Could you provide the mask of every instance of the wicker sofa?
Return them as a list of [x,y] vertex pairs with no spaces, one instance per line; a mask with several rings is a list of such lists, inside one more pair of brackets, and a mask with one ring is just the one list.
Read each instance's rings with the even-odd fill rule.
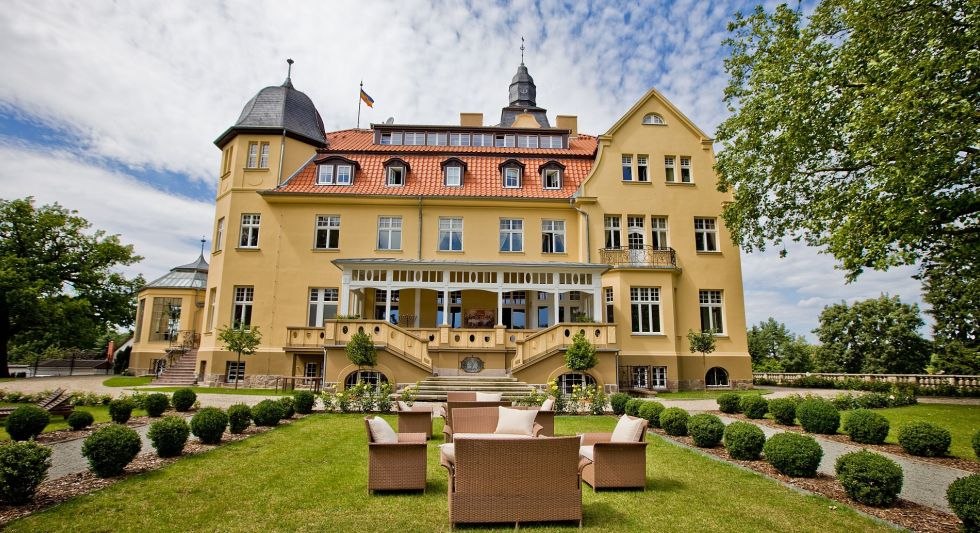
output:
[[[594,489],[615,488],[637,488],[644,489],[646,485],[646,433],[648,422],[644,419],[640,424],[642,429],[636,442],[611,442],[613,433],[587,433],[582,436],[582,446],[583,456],[589,461],[584,467],[582,473],[583,480]],[[640,420],[635,418],[626,416],[631,420]]]
[[[457,407],[452,409],[453,419],[453,426],[448,422],[443,426],[444,442],[452,443],[455,434],[493,434],[498,424],[500,404],[491,406],[473,407]],[[534,424],[533,437],[542,436],[543,426],[537,420],[537,415]]]
[[455,443],[455,456],[452,462],[443,459],[442,464],[448,471],[448,497],[449,519],[453,526],[459,523],[513,523],[547,521],[576,521],[581,526],[582,514],[582,499],[578,436],[534,439],[486,439],[464,438]]
[[442,415],[445,421],[444,431],[444,435],[450,436],[447,442],[451,442],[452,427],[453,423],[452,415],[454,410],[462,408],[499,407],[497,406],[510,407],[512,402],[508,401],[447,401],[443,410]]
[[426,461],[427,441],[425,433],[397,433],[398,442],[390,443],[376,443],[369,421],[371,416],[364,419],[368,437],[368,491],[389,490],[425,490],[426,482]]

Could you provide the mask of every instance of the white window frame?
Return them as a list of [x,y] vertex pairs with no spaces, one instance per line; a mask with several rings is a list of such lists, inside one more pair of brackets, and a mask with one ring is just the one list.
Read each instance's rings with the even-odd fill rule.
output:
[[565,220],[543,219],[541,224],[542,232],[542,253],[558,254],[562,254],[566,253],[566,229]]
[[[463,217],[439,217],[438,250],[444,252],[459,252],[463,251]],[[453,237],[458,235],[458,248],[453,246]],[[443,241],[445,237],[447,247],[443,247]]]
[[627,182],[633,182],[632,161],[632,154],[622,154],[622,181]]
[[248,330],[251,325],[254,299],[254,286],[234,286],[234,301],[233,299],[231,327],[241,327]]
[[[340,230],[340,215],[317,215],[315,220],[314,243],[314,249],[321,250],[335,250],[339,249]],[[336,235],[336,246],[330,246],[331,238],[332,233]],[[324,246],[319,246],[321,233],[325,234]]]
[[504,188],[521,188],[521,181],[522,173],[520,168],[515,166],[508,166],[503,168],[503,184]]
[[246,169],[253,169],[258,168],[258,164],[259,142],[249,142],[248,147],[246,162]]
[[665,181],[669,183],[674,183],[676,179],[675,170],[675,156],[665,156]]
[[637,182],[649,182],[648,155],[637,155]]
[[645,217],[641,215],[629,215],[627,218],[627,247],[632,250],[642,250],[645,246]]
[[539,144],[539,139],[537,135],[517,135],[517,146],[524,148],[538,148]]
[[242,213],[241,218],[239,248],[259,248],[259,242],[261,218],[261,214],[251,213]]
[[605,247],[607,249],[618,249],[622,248],[622,231],[621,216],[617,215],[604,215],[604,225]]
[[213,248],[215,252],[223,251],[223,238],[225,222],[225,218],[222,217],[217,220],[216,225],[215,235],[213,244]]
[[246,361],[226,361],[226,382],[230,383],[243,381],[245,376],[245,369]]
[[719,252],[717,222],[715,217],[694,217],[695,235],[695,248],[697,252]]
[[667,366],[652,366],[650,376],[650,388],[655,389],[667,389]]
[[651,245],[656,249],[669,249],[669,244],[668,219],[664,216],[651,216]]
[[451,164],[444,167],[445,179],[445,186],[457,187],[462,186],[463,167],[457,165],[453,165]]
[[[663,333],[663,325],[661,311],[660,287],[634,287],[630,286],[630,305],[631,335],[655,335]],[[634,321],[635,316],[640,318],[639,322]],[[644,317],[648,322],[644,325]]]
[[[499,237],[500,244],[499,251],[509,253],[524,251],[523,245],[524,241],[523,223],[523,219],[515,218],[501,218],[499,225],[500,236]],[[515,237],[516,239],[516,247],[515,244]]]
[[215,323],[214,325],[216,315],[217,301],[217,287],[212,287],[209,291],[209,306],[207,320],[207,331],[213,331]]
[[494,137],[492,134],[478,133],[473,133],[472,136],[472,146],[489,147],[494,146]]
[[335,183],[334,176],[334,165],[326,164],[321,164],[318,169],[316,185],[331,185]]
[[615,323],[614,314],[615,308],[614,289],[611,287],[603,287],[606,317],[606,323]]
[[351,165],[337,165],[336,170],[336,185],[350,185],[352,182],[353,173],[353,169]]
[[724,303],[722,290],[706,289],[708,290],[699,290],[699,301],[701,325],[702,331],[712,330],[716,334],[721,335],[725,335],[724,320]]
[[[388,167],[386,171],[386,186],[391,187],[403,187],[405,184],[407,171],[403,165],[394,165]],[[397,183],[394,176],[398,176],[399,180]]]
[[691,163],[691,157],[687,156],[680,156],[680,173],[681,183],[693,183],[693,177]]
[[649,113],[644,116],[642,120],[642,124],[647,125],[666,125],[666,123],[662,116],[656,113]]
[[452,146],[470,146],[470,140],[471,138],[469,133],[451,133],[449,137],[450,140],[449,145]]
[[269,168],[270,143],[264,142],[260,144],[259,166],[258,168],[266,169]]
[[[402,217],[398,216],[380,216],[378,219],[378,228],[376,245],[378,250],[395,251],[401,250],[402,240]],[[387,238],[387,243],[382,243],[383,236]]]
[[307,323],[308,327],[322,327],[325,320],[336,317],[339,307],[339,290],[336,288],[310,288],[309,294],[308,311],[308,319]]
[[563,148],[563,143],[562,136],[558,135],[549,135],[545,136],[540,136],[539,145],[540,148],[556,148],[560,149]]
[[426,136],[424,132],[404,132],[404,145],[425,145],[426,140]]
[[[560,169],[552,168],[543,170],[542,180],[543,188],[546,189],[561,189],[562,185],[562,173]],[[549,184],[549,176],[554,176],[553,183]]]

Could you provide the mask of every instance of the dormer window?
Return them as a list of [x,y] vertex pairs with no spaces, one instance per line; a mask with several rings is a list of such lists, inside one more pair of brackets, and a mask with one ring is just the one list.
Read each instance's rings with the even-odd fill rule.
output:
[[317,185],[325,185],[334,183],[334,165],[322,164],[318,166]]
[[443,161],[441,164],[444,174],[444,185],[451,187],[457,187],[462,186],[463,175],[464,175],[467,167],[466,163],[460,159],[455,157],[451,157]]
[[319,162],[317,168],[316,185],[348,185],[352,184],[355,170],[358,165],[355,161],[349,160],[343,157],[335,156]]
[[654,113],[647,113],[643,118],[642,123],[645,125],[666,125],[664,118],[660,114]]
[[562,176],[565,168],[564,165],[552,160],[540,166],[539,170],[542,180],[542,187],[545,189],[560,189],[562,185]]
[[392,158],[384,163],[386,181],[386,185],[390,187],[400,187],[405,185],[407,175],[409,171],[409,164],[400,158]]
[[510,159],[501,163],[499,167],[501,171],[502,179],[504,188],[520,188],[521,186],[522,175],[525,167],[523,163],[515,159]]
[[352,167],[349,165],[337,165],[336,180],[337,185],[350,185],[352,181]]

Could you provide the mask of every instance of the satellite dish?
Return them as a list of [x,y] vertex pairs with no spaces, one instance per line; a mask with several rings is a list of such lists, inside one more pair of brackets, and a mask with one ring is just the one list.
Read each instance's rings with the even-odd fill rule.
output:
[[394,117],[389,117],[384,123],[389,125],[394,123]]

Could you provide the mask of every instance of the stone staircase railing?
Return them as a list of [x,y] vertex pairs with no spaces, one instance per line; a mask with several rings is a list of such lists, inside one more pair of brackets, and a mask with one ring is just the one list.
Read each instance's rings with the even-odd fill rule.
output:
[[530,335],[516,343],[516,352],[511,362],[511,372],[518,370],[523,367],[534,363],[570,345],[575,334],[583,331],[587,339],[598,348],[614,348],[617,342],[616,337],[616,328],[615,324],[589,323],[560,323]]

